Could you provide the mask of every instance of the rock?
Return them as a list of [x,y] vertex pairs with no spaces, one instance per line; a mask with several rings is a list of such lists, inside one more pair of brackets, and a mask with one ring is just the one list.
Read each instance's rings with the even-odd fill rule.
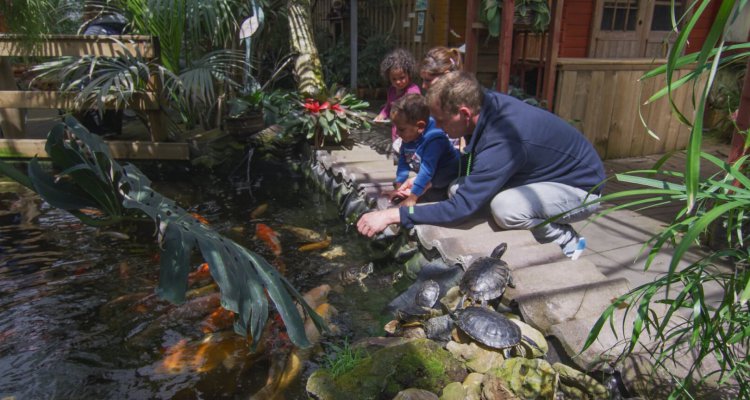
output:
[[442,393],[439,400],[464,400],[466,397],[466,390],[461,382],[452,382],[443,388]]
[[446,345],[446,349],[457,358],[465,363],[466,367],[471,371],[481,373],[485,373],[490,370],[500,368],[505,360],[504,356],[499,352],[484,348],[473,342],[467,344],[463,344],[451,341]]
[[562,392],[575,392],[575,390],[565,390],[568,389],[575,389],[583,394],[583,396],[574,397],[577,398],[594,400],[605,399],[610,399],[610,394],[606,387],[590,376],[569,366],[560,363],[556,363],[551,367],[558,373]]
[[519,355],[527,358],[537,358],[545,356],[549,350],[549,347],[544,335],[538,330],[516,318],[510,318],[512,322],[519,326],[521,330],[522,338],[521,342],[517,348],[520,353]]
[[372,353],[351,370],[335,378],[322,368],[314,372],[307,381],[307,391],[309,396],[316,399],[337,400],[351,400],[354,392],[357,398],[393,398],[399,391],[409,388],[423,389],[437,394],[448,382],[461,381],[466,377],[466,371],[462,364],[436,343],[426,339],[415,339],[399,345],[383,348]]
[[[490,375],[485,375],[482,388],[482,400],[521,400],[516,396],[505,386],[500,378]],[[570,397],[571,400],[578,398]]]
[[446,294],[440,299],[440,302],[444,308],[444,309],[449,310],[455,310],[458,304],[462,297],[458,286],[454,286],[447,290]]
[[484,374],[474,372],[469,374],[463,382],[463,386],[465,390],[466,395],[465,400],[481,400],[482,383],[484,379]]
[[429,391],[422,389],[411,388],[400,391],[392,400],[437,400],[439,399],[437,395]]
[[503,380],[508,388],[516,395],[522,398],[529,399],[554,399],[557,391],[558,381],[558,374],[547,361],[540,359],[512,358],[505,361],[499,369],[491,370],[491,373]]

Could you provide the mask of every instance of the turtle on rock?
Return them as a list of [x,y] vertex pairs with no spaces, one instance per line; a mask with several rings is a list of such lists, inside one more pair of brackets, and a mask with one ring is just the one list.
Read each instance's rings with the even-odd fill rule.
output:
[[509,267],[501,258],[507,249],[507,243],[500,243],[493,251],[489,257],[482,257],[473,262],[466,270],[459,284],[459,288],[462,295],[462,299],[459,303],[459,308],[463,307],[464,302],[467,298],[471,301],[472,305],[478,301],[484,308],[487,302],[501,297],[504,293],[507,286],[514,287]]
[[471,306],[464,309],[456,310],[454,314],[455,323],[458,328],[476,341],[489,347],[499,349],[506,349],[518,345],[522,339],[522,334],[519,326],[503,315],[493,310],[483,307]]

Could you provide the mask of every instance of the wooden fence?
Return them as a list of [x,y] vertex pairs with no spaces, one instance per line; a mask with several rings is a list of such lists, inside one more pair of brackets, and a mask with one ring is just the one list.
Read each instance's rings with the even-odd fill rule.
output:
[[[569,121],[579,128],[590,141],[603,159],[610,159],[641,156],[685,148],[689,138],[689,129],[673,116],[666,96],[649,105],[642,105],[651,95],[666,85],[664,75],[639,82],[639,78],[647,71],[664,64],[664,60],[644,59],[594,59],[560,58],[557,63],[558,73],[554,112],[562,118]],[[675,103],[689,119],[693,117],[692,89],[686,85],[674,91],[672,95]],[[675,75],[675,80],[686,74],[688,70],[680,70]],[[657,135],[658,139],[651,136],[642,122],[641,117],[651,131]]]
[[[0,114],[3,120],[3,133],[4,139],[0,139],[0,156],[31,157],[37,154],[42,155],[45,139],[27,139],[21,109],[37,108],[75,110],[77,106],[74,101],[75,94],[54,91],[32,90],[25,91],[17,90],[7,57],[20,56],[29,56],[38,58],[93,55],[105,57],[114,57],[126,50],[132,54],[138,54],[147,59],[158,59],[158,43],[153,37],[131,35],[111,37],[106,36],[55,35],[46,37],[43,42],[31,47],[23,43],[17,35],[0,35],[0,63],[4,68],[0,72]],[[163,118],[158,99],[159,84],[153,79],[150,84],[152,91],[142,94],[131,106],[146,113],[152,142],[112,141],[107,142],[115,158],[125,158],[187,159],[189,155],[186,143],[162,143],[166,138],[166,129],[163,124]]]
[[[407,49],[419,60],[428,49],[436,45],[445,45],[448,37],[449,0],[441,0],[422,1],[414,0],[404,0],[394,1],[373,0],[358,2],[358,29],[360,36],[368,34],[388,34],[394,41],[394,46]],[[341,35],[348,37],[349,27],[348,0],[339,1],[329,0],[318,0],[312,12],[313,25],[317,31],[327,32],[334,37]],[[334,7],[333,2],[348,7],[341,13]]]

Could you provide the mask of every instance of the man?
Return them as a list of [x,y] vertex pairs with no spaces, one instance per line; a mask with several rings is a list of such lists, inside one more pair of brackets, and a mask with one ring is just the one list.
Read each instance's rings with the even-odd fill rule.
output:
[[[427,100],[436,125],[446,131],[450,138],[467,137],[468,143],[464,152],[466,160],[461,162],[462,176],[457,190],[450,199],[432,204],[388,209],[364,214],[357,223],[358,232],[371,238],[390,224],[399,222],[403,227],[410,228],[417,224],[451,225],[461,223],[489,205],[494,219],[503,229],[529,229],[540,243],[556,242],[570,258],[586,244],[569,224],[584,219],[596,210],[596,204],[580,208],[583,203],[599,198],[601,188],[600,184],[605,178],[602,162],[591,145],[580,132],[555,115],[509,96],[493,92],[484,92],[474,77],[464,72],[452,72],[440,78],[428,91]],[[553,223],[542,224],[547,218],[573,210]]]

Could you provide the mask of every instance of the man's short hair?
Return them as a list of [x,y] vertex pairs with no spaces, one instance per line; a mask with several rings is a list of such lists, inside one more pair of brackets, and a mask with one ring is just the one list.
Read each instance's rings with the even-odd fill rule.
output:
[[428,121],[430,114],[426,99],[420,94],[414,93],[408,93],[391,104],[390,118],[393,120],[395,115],[399,115],[404,117],[407,123],[411,124],[415,124],[420,121]]
[[466,107],[475,113],[480,112],[484,98],[484,94],[481,86],[474,76],[466,72],[460,71],[454,71],[440,77],[434,81],[427,93],[427,98],[428,104],[436,104],[440,105],[442,111],[452,114],[457,114],[460,107]]

